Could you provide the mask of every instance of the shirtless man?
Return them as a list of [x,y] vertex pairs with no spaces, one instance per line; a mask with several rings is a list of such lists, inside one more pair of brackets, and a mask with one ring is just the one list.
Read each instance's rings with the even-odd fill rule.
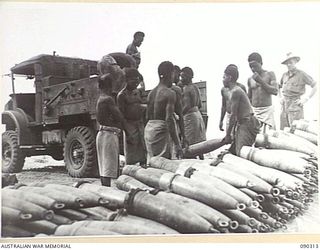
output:
[[[125,123],[126,130],[128,134],[125,133],[124,140],[124,151],[126,162],[126,164],[135,164],[139,162],[141,165],[146,163],[146,149],[144,141],[144,134],[143,111],[142,100],[140,94],[140,92],[137,87],[140,81],[140,74],[137,69],[133,68],[126,68],[125,71],[126,83],[126,87],[120,91],[117,97],[117,101],[119,108],[124,116],[126,122]],[[127,139],[130,138],[130,141]]]
[[262,58],[260,54],[256,53],[251,53],[248,58],[249,65],[251,69],[254,74],[248,79],[248,96],[250,100],[253,107],[254,112],[258,120],[264,124],[264,130],[267,124],[271,129],[275,129],[274,110],[272,104],[272,95],[278,95],[278,86],[276,80],[275,74],[271,71],[267,71],[262,68]]
[[148,122],[145,128],[145,140],[147,151],[148,162],[152,156],[161,156],[169,159],[171,150],[170,147],[170,136],[174,143],[178,158],[182,157],[182,151],[175,128],[173,115],[176,101],[176,93],[171,89],[173,77],[173,69],[174,67],[172,63],[168,61],[163,61],[158,68],[158,73],[160,80],[159,84],[149,93],[147,100],[147,118]]
[[144,39],[145,34],[143,32],[139,31],[137,31],[136,33],[135,31],[133,42],[127,46],[126,53],[127,54],[131,55],[135,60],[136,62],[136,68],[138,68],[140,64],[141,60],[141,56],[139,51],[138,51],[137,47],[140,47]]
[[179,137],[181,140],[183,148],[187,143],[185,136],[184,125],[182,110],[182,90],[178,85],[180,82],[180,76],[181,70],[179,66],[175,65],[174,68],[173,79],[173,83],[174,83],[171,88],[171,89],[175,91],[176,95],[176,101],[175,105],[174,114],[177,131],[177,133]]
[[[184,67],[181,72],[181,81],[183,85],[183,108],[182,112],[184,117],[185,137],[186,137],[190,145],[192,145],[206,140],[206,136],[205,125],[201,114],[199,110],[202,104],[201,105],[200,91],[196,85],[192,83],[193,73],[192,69],[188,67]],[[200,158],[204,158],[201,155]]]
[[223,78],[223,82],[224,86],[230,89],[230,93],[231,97],[230,99],[231,113],[229,126],[226,132],[226,137],[222,140],[227,144],[232,142],[231,133],[235,126],[235,135],[232,144],[230,148],[230,152],[239,156],[242,146],[251,146],[255,141],[256,136],[259,131],[260,126],[259,122],[255,117],[248,97],[244,91],[240,87],[235,84],[238,78],[238,69],[233,65],[229,65],[225,70]]
[[[222,102],[220,120],[219,125],[219,129],[222,131],[224,131],[223,126],[223,121],[226,114],[227,114],[226,121],[226,130],[228,129],[230,116],[231,115],[230,98],[230,92],[229,88],[223,86],[221,90]],[[247,92],[245,86],[242,84],[237,82],[236,85],[243,89],[245,93]],[[234,65],[235,67],[237,66],[235,65]]]
[[100,95],[98,99],[96,107],[97,121],[100,126],[99,131],[96,138],[96,143],[98,163],[99,167],[99,173],[101,180],[101,184],[104,186],[110,186],[112,178],[117,178],[119,174],[119,136],[123,127],[124,129],[124,119],[120,111],[116,105],[114,100],[112,96],[112,89],[113,79],[111,74],[105,74],[101,76],[100,75],[98,80],[99,84]]

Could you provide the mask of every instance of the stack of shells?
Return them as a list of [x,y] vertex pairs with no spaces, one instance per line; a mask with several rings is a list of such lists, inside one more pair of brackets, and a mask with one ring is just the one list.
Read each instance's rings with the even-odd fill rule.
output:
[[221,152],[211,159],[201,160],[194,159],[170,160],[160,157],[153,157],[148,168],[132,165],[125,166],[120,177],[116,181],[116,187],[105,187],[84,182],[78,182],[73,187],[64,185],[50,184],[39,186],[12,185],[2,189],[2,237],[64,236],[111,235],[197,234],[208,233],[267,233],[285,229],[288,222],[303,214],[309,207],[318,188],[317,140],[313,140],[317,135],[311,122],[297,121],[288,131],[268,131],[257,136],[255,147],[243,147],[239,157],[226,152]]

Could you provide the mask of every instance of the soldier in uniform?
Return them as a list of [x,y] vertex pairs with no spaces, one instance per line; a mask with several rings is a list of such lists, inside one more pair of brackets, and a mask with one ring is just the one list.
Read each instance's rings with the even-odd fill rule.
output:
[[[309,99],[313,97],[317,90],[316,82],[313,79],[313,78],[303,71],[296,68],[296,63],[300,61],[300,57],[296,56],[289,52],[286,59],[281,63],[287,65],[288,71],[283,74],[280,83],[280,87],[282,90],[283,97],[281,100],[281,104],[280,129],[282,129],[285,127],[290,127],[293,121],[295,120],[304,119],[304,111],[303,106]],[[307,96],[306,91],[306,85],[308,85],[311,87],[311,91]]]

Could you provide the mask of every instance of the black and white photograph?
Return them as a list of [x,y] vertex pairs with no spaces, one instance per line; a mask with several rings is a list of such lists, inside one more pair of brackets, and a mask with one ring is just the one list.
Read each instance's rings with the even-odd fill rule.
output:
[[320,2],[191,2],[169,3],[45,2],[12,2],[0,1],[0,45],[2,162],[1,217],[1,239],[50,239],[70,237],[90,240],[94,236],[106,242],[110,240],[120,241],[125,237],[153,236],[147,242],[163,237],[163,241],[178,240],[182,236],[208,236],[214,241],[215,237],[235,235],[243,236],[288,235],[320,235],[318,167],[320,52]]

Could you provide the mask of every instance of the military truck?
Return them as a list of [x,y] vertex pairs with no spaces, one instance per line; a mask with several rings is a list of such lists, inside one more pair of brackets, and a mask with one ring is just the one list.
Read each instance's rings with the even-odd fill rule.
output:
[[[5,110],[2,114],[2,124],[5,124],[5,131],[2,135],[2,172],[21,172],[26,157],[41,155],[49,155],[57,160],[64,160],[67,171],[72,177],[85,177],[96,176],[98,172],[95,139],[98,127],[96,120],[96,103],[98,98],[97,61],[51,55],[42,54],[20,63],[11,68],[12,90],[11,98],[5,106]],[[15,79],[18,75],[34,81],[35,93],[15,93]],[[203,104],[202,112],[206,122],[206,82],[197,83],[201,92]],[[148,90],[142,95],[147,96]]]

